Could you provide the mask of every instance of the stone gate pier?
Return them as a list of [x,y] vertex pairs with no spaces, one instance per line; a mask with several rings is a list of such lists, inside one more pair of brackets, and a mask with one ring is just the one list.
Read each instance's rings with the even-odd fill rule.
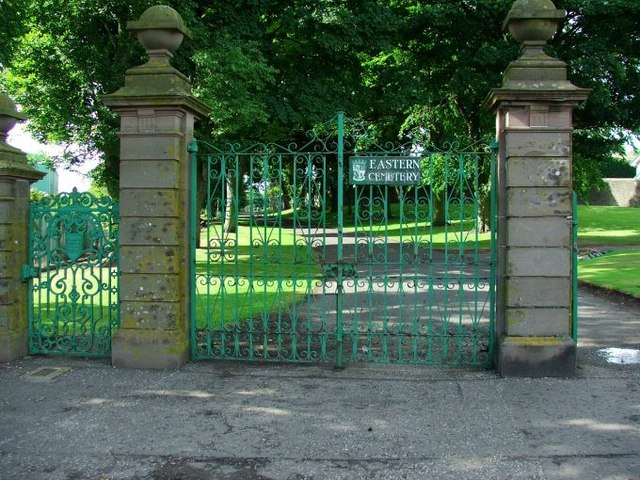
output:
[[500,143],[497,174],[498,214],[496,344],[496,365],[501,375],[554,376],[576,376],[576,350],[572,329],[572,186],[572,111],[579,103],[587,98],[589,90],[576,87],[567,78],[566,64],[545,54],[544,47],[565,17],[565,11],[556,9],[551,0],[516,0],[503,24],[522,46],[521,56],[510,64],[504,74],[502,86],[490,92],[487,103],[497,113],[497,137]]
[[27,264],[28,254],[29,205],[30,195],[30,184],[44,177],[43,173],[28,165],[25,152],[8,145],[6,141],[9,132],[17,122],[25,120],[25,116],[17,111],[15,105],[6,93],[0,92],[0,361],[9,361],[28,354],[28,292],[27,285],[21,281],[21,266]]
[[127,28],[137,33],[137,37],[149,56],[149,62],[126,71],[124,88],[102,98],[104,102],[120,115],[120,263],[121,327],[114,336],[112,343],[112,361],[115,366],[146,368],[177,368],[189,359],[189,351],[190,226],[190,174],[187,146],[193,137],[194,122],[200,117],[208,115],[209,109],[191,95],[191,84],[185,76],[170,65],[170,60],[185,36],[191,36],[179,14],[169,6],[159,5],[148,8],[137,21],[129,22]]

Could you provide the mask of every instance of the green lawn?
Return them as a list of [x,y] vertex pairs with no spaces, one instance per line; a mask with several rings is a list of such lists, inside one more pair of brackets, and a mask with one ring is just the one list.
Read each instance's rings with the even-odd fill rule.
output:
[[580,260],[578,268],[579,279],[595,285],[633,295],[640,298],[640,249],[624,249],[610,252],[600,257]]
[[[200,280],[197,285],[196,307],[202,319],[207,319],[209,328],[236,322],[240,319],[251,317],[259,318],[270,312],[282,312],[303,301],[313,290],[321,269],[316,254],[304,237],[287,230],[241,226],[236,234],[226,238],[224,249],[219,245],[220,227],[213,226],[202,232],[203,246],[209,241],[213,248],[209,250],[199,249],[196,256],[196,269]],[[599,258],[579,260],[580,280],[640,297],[640,208],[579,206],[579,248],[617,248],[613,251]],[[97,279],[92,275],[84,279],[82,270],[53,273],[47,271],[34,283],[49,282],[63,295],[53,296],[48,288],[35,291],[33,308],[41,326],[46,328],[78,319],[79,327],[91,319],[98,319],[98,327],[108,321],[109,293],[103,292],[97,295],[87,295],[77,303],[86,303],[90,311],[70,309],[72,302],[68,296],[74,282],[82,296],[82,288],[88,293],[95,292],[95,282],[106,282],[109,277],[109,269],[96,269]],[[476,233],[466,224],[454,223],[445,227],[431,227],[424,222],[416,229],[414,224],[401,223],[397,214],[387,225],[371,225],[364,231],[378,237],[431,239],[434,248],[443,248],[447,240],[474,242],[477,235],[481,248],[489,248],[489,233]],[[353,231],[353,226],[345,228],[348,233]],[[227,292],[225,296],[218,295],[222,291]]]
[[32,280],[32,296],[30,308],[30,352],[35,353],[53,352],[87,355],[104,355],[109,350],[109,339],[113,329],[118,327],[119,307],[117,300],[117,275],[115,269],[90,265],[85,263],[48,270]]
[[[383,238],[388,238],[394,241],[405,241],[428,242],[436,249],[444,249],[447,243],[450,249],[452,245],[460,243],[473,244],[477,242],[480,249],[487,250],[490,246],[490,231],[476,232],[475,214],[473,205],[465,204],[461,209],[459,205],[451,204],[449,216],[450,220],[447,226],[432,226],[428,220],[429,214],[427,205],[421,205],[417,210],[408,205],[405,210],[405,215],[412,216],[418,215],[420,220],[415,222],[406,218],[403,220],[399,212],[400,208],[399,204],[395,203],[390,206],[391,217],[385,222],[383,212],[379,206],[373,212],[361,211],[358,215],[358,224],[356,230],[356,212],[351,208],[345,207],[343,215],[343,230],[345,234],[354,234],[357,230],[360,236],[369,236]],[[337,225],[337,213],[329,212],[324,215],[324,226],[328,229],[335,229]],[[282,219],[293,222],[294,218],[294,210],[287,210],[280,213]],[[298,217],[298,221],[303,227],[306,223]],[[315,225],[322,225],[322,221],[316,221]],[[277,213],[270,216],[277,218]]]
[[600,257],[581,259],[578,264],[578,276],[579,280],[601,287],[626,293],[640,298],[640,208],[613,207],[603,206],[578,206],[578,242],[579,248],[596,248],[605,250],[613,246],[614,250]]
[[580,247],[603,246],[640,246],[640,208],[626,207],[592,206],[579,205],[578,210],[578,241]]
[[314,289],[314,279],[322,272],[316,253],[303,237],[291,231],[272,227],[254,227],[240,226],[235,233],[223,235],[219,226],[211,226],[208,230],[204,229],[201,238],[203,247],[209,245],[208,249],[198,249],[196,253],[196,313],[198,329],[218,329],[223,325],[238,325],[249,317],[267,321],[268,314],[285,312],[294,305],[301,304]]

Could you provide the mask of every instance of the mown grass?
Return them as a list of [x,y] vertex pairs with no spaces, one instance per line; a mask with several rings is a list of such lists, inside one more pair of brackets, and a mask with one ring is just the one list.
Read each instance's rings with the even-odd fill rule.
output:
[[579,205],[578,210],[578,242],[580,247],[607,246],[640,246],[640,208],[627,207],[593,206]]
[[[355,212],[353,208],[345,207],[343,213],[343,232],[348,235],[370,236],[378,238],[387,238],[393,241],[428,242],[436,249],[444,249],[447,244],[457,243],[478,244],[478,248],[486,250],[490,248],[490,233],[487,226],[486,231],[479,231],[473,204],[466,204],[462,206],[451,203],[447,224],[442,226],[434,226],[429,220],[431,214],[428,205],[422,205],[417,208],[406,206],[404,214],[400,215],[400,206],[397,202],[390,206],[385,220],[385,214],[379,206],[375,210]],[[296,214],[292,209],[272,214],[269,217],[277,221],[279,218],[297,225],[303,229],[306,224],[307,212],[301,211]],[[323,219],[311,224],[315,227],[320,225],[320,233],[323,228],[336,230],[338,223],[336,212],[328,212],[323,214],[314,213]],[[419,221],[412,220],[417,216]]]
[[578,244],[580,248],[597,248],[605,250],[612,247],[616,249],[600,257],[581,259],[578,264],[578,276],[580,280],[599,287],[619,291],[640,298],[640,208],[626,207],[594,206],[578,206]]
[[[202,246],[209,245],[209,249],[198,249],[196,253],[197,292],[196,305],[200,327],[217,328],[224,324],[233,324],[250,317],[265,322],[269,314],[284,312],[304,302],[308,295],[312,293],[317,280],[321,275],[321,269],[316,252],[301,233],[272,226],[251,228],[245,225],[240,226],[237,233],[222,235],[220,225],[202,231]],[[580,248],[630,246],[594,259],[581,260],[579,264],[579,280],[640,297],[640,208],[578,206],[579,226],[578,239]],[[474,243],[477,239],[480,248],[489,248],[490,233],[476,233],[472,221],[454,222],[442,227],[433,227],[426,222],[414,223],[401,221],[396,206],[392,206],[392,219],[383,225],[380,219],[358,226],[359,234],[394,239],[430,241],[434,248],[444,248],[446,243],[458,242]],[[74,274],[71,269],[53,278],[51,273],[44,273],[40,280],[52,283],[63,279],[67,286],[57,299],[43,291],[34,295],[33,310],[41,325],[63,325],[76,316],[79,328],[87,323],[87,318],[98,319],[97,326],[102,328],[109,320],[108,293],[101,294],[99,298],[88,296],[77,303],[87,305],[84,310],[68,311],[72,302],[68,299]],[[346,234],[355,233],[354,215],[345,212]],[[75,285],[82,285],[81,270],[75,270]],[[326,221],[328,228],[335,227],[335,218],[329,215]],[[293,211],[281,213],[282,218],[293,219]],[[108,269],[103,269],[98,278],[108,278]]]
[[619,291],[640,298],[640,249],[625,249],[610,252],[605,255],[595,258],[580,260],[578,270],[580,280],[608,289]]
[[33,280],[32,286],[33,290],[30,308],[30,330],[33,335],[30,339],[30,352],[35,353],[47,353],[53,351],[85,355],[105,354],[108,347],[104,342],[119,325],[119,306],[117,300],[117,271],[113,268],[92,266],[87,263],[80,263],[70,266],[58,266],[61,268],[47,270]]
[[223,326],[236,325],[250,318],[266,322],[270,313],[286,312],[293,305],[303,303],[312,292],[315,281],[322,271],[316,253],[309,242],[297,232],[272,226],[258,227],[239,226],[236,232],[223,234],[219,225],[213,225],[201,233],[201,249],[196,250],[196,328],[215,330]]

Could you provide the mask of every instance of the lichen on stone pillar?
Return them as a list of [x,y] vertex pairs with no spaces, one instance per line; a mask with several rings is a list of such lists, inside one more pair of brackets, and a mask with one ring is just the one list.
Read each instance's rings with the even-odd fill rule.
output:
[[137,39],[144,48],[149,58],[146,63],[127,70],[124,87],[106,97],[148,95],[155,93],[163,95],[190,95],[191,87],[188,78],[169,64],[175,52],[183,42],[184,37],[191,38],[191,32],[185,25],[181,16],[171,7],[164,5],[156,5],[147,9],[137,21],[128,21],[127,29],[135,33]]
[[115,366],[141,368],[177,368],[189,359],[190,294],[191,274],[189,231],[191,218],[186,214],[190,204],[189,186],[191,171],[187,146],[193,137],[194,121],[209,114],[210,109],[191,95],[189,79],[170,64],[174,52],[190,33],[179,14],[169,6],[157,5],[146,10],[138,21],[128,22],[128,29],[134,32],[149,56],[149,61],[126,71],[124,87],[102,98],[104,102],[120,115],[120,275],[121,327],[112,339],[112,361]]
[[44,177],[43,173],[28,165],[26,154],[20,150],[11,146],[6,143],[9,131],[20,121],[24,121],[26,117],[16,109],[15,105],[6,93],[0,91],[0,361],[9,361],[26,354],[28,340],[28,297],[27,284],[23,283],[21,277],[21,268],[28,260],[29,200],[29,184]]
[[504,375],[551,376],[574,376],[576,367],[576,346],[572,339],[571,322],[572,303],[571,288],[572,257],[571,216],[572,110],[588,96],[589,90],[577,87],[567,80],[567,67],[565,63],[546,54],[544,49],[565,18],[565,12],[556,8],[551,0],[515,0],[503,24],[521,45],[520,57],[509,64],[503,76],[502,86],[491,91],[485,105],[497,112],[497,134],[500,145],[497,180],[498,204],[498,233],[496,321],[499,342],[496,361],[499,371]]

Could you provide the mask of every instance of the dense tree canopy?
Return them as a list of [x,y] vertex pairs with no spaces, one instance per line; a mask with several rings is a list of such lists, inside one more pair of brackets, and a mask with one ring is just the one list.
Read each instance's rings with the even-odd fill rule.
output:
[[[213,108],[210,118],[198,125],[200,136],[216,139],[250,140],[287,142],[341,109],[373,126],[385,140],[397,140],[416,128],[426,129],[436,144],[455,139],[463,143],[492,138],[494,126],[492,114],[481,109],[489,89],[499,86],[501,75],[510,60],[518,56],[518,45],[502,31],[501,24],[513,1],[507,0],[237,0],[218,2],[195,0],[173,0],[167,2],[182,15],[195,37],[178,50],[174,64],[192,79],[195,93]],[[137,18],[154,0],[5,0],[0,2],[6,35],[0,38],[0,87],[9,91],[29,115],[33,131],[43,140],[78,143],[105,159],[101,175],[114,192],[117,179],[117,120],[100,101],[100,96],[114,91],[121,85],[126,68],[142,63],[144,52],[125,29],[126,21]],[[576,187],[583,190],[599,178],[598,162],[622,148],[625,133],[640,131],[640,3],[623,0],[556,0],[557,7],[567,9],[569,19],[548,47],[551,53],[568,62],[570,78],[577,85],[594,89],[590,99],[576,111]],[[83,161],[80,154],[68,160]]]

